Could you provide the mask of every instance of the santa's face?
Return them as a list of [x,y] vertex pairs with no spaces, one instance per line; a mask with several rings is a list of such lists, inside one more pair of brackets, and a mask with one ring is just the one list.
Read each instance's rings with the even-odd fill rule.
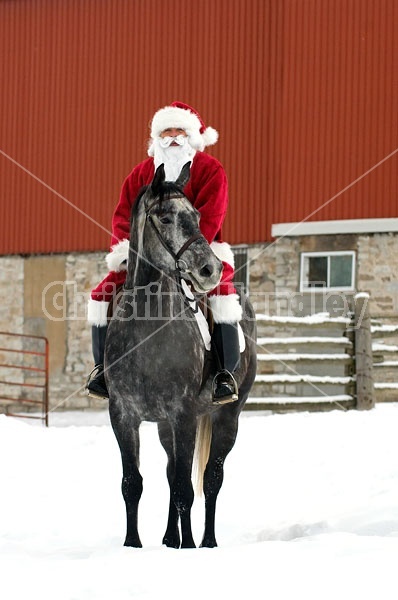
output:
[[[174,146],[181,145],[185,144],[180,142],[185,140],[180,139],[188,137],[185,130],[181,128],[170,127],[161,132],[159,137],[170,142],[164,147],[168,147],[170,145]],[[167,139],[172,138],[170,141]]]

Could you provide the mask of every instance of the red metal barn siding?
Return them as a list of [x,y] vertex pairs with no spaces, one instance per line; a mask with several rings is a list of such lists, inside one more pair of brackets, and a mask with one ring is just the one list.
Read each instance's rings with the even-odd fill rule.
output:
[[284,2],[282,109],[282,117],[278,134],[281,141],[279,198],[275,198],[273,223],[293,221],[387,217],[397,217],[397,182],[398,153],[396,154],[334,200],[328,201],[398,148],[398,124],[397,117],[398,95],[398,3],[394,0],[304,0]]
[[273,170],[274,152],[269,149],[276,134],[274,113],[278,107],[275,58],[281,39],[276,28],[280,3],[269,0],[201,0],[195,3],[182,0],[11,0],[0,3],[0,101],[1,105],[0,180],[0,253],[40,253],[107,249],[111,216],[124,178],[134,164],[145,157],[148,122],[156,109],[174,99],[181,99],[198,108],[207,122],[220,131],[220,140],[211,152],[225,164],[229,176],[231,201],[224,237],[232,243],[264,240],[271,224],[267,214],[274,179]]
[[208,123],[220,131],[220,141],[210,151],[225,164],[230,184],[230,206],[223,237],[232,243],[265,241],[270,238],[271,223],[303,220],[364,218],[397,216],[397,154],[332,202],[328,201],[398,147],[398,35],[398,3],[394,0],[165,0],[12,0],[0,4],[0,254],[97,250],[108,248],[111,215],[123,180],[133,165],[145,157],[149,120],[157,108],[177,98],[196,106]]

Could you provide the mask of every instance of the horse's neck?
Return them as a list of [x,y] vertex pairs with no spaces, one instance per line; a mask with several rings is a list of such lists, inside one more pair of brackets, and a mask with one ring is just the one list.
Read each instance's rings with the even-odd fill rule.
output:
[[165,274],[154,268],[143,260],[138,259],[133,271],[133,265],[129,265],[129,269],[125,287],[138,293],[141,299],[152,305],[151,313],[154,318],[158,305],[159,309],[159,313],[162,317],[166,316],[179,316],[186,310],[185,297],[180,286],[174,276]]
[[183,295],[176,279],[173,275],[167,275],[154,266],[145,258],[143,238],[145,226],[145,214],[142,209],[136,216],[135,225],[131,233],[128,270],[126,279],[125,288],[132,290],[142,289],[147,302],[148,298],[152,307],[156,310],[156,302],[161,304],[163,314],[170,316],[180,316],[186,308]]
[[134,260],[129,263],[128,271],[126,281],[126,287],[130,289],[139,287],[143,287],[157,283],[162,279],[162,273],[146,261],[137,255]]
[[153,281],[157,281],[160,276],[159,272],[150,262],[145,260],[144,255],[144,250],[143,237],[146,223],[146,219],[143,202],[139,203],[139,209],[135,217],[133,226],[131,230],[129,249],[129,258],[126,282],[125,286],[129,289],[146,286]]

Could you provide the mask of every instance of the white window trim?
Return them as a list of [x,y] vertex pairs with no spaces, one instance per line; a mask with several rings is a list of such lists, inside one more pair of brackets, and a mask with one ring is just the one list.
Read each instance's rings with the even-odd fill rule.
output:
[[[355,257],[355,251],[345,251],[336,251],[314,252],[301,252],[300,269],[300,292],[321,293],[331,291],[355,291],[356,264]],[[352,258],[352,271],[351,286],[336,286],[334,287],[326,286],[319,288],[306,286],[304,279],[304,259],[312,257],[324,257],[328,258],[328,277],[330,277],[329,259],[333,256],[338,256],[341,255],[350,255]]]

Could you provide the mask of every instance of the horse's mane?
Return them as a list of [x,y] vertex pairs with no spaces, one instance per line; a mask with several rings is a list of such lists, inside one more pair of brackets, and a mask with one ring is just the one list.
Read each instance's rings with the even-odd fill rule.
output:
[[[184,196],[183,190],[176,182],[168,181],[164,181],[160,183],[160,188],[158,193],[159,199],[159,204],[161,205],[163,201],[168,199],[174,195],[177,194]],[[146,193],[149,188],[150,190],[151,184],[141,187],[135,200],[133,206],[131,213],[131,217],[130,228],[134,221],[140,206],[142,200]]]

